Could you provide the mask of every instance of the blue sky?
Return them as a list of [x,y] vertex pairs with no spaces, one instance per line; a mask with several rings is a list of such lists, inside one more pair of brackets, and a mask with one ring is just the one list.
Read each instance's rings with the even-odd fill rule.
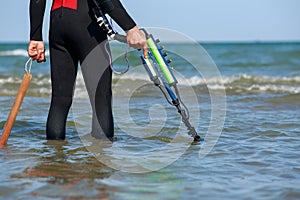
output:
[[[183,33],[199,41],[280,41],[295,40],[300,41],[300,0],[187,0],[183,1],[175,0],[122,0],[124,5],[140,27],[159,27],[172,29]],[[29,0],[1,0],[0,5],[0,42],[7,41],[28,41],[29,33],[29,23],[28,10]],[[48,37],[47,31],[49,23],[49,9],[51,5],[51,0],[48,0],[47,11],[45,16],[44,33],[44,38]]]

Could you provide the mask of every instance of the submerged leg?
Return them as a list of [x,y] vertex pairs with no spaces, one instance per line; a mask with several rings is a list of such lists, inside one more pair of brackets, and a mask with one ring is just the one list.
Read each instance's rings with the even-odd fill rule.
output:
[[50,140],[64,140],[65,138],[66,130],[65,132],[66,126],[66,122],[70,106],[71,106],[72,102],[72,97],[52,97],[51,102],[50,108],[47,121],[46,131],[47,139]]
[[51,74],[52,96],[51,103],[50,107],[47,121],[46,134],[48,140],[64,140],[66,132],[66,122],[70,107],[72,103],[73,91],[75,81],[77,72],[77,64],[76,60],[70,54],[65,47],[57,45],[50,46],[51,56]]
[[109,67],[107,57],[107,53],[105,50],[105,43],[101,43],[91,51],[84,61],[81,65],[82,72],[90,100],[93,113],[92,118],[92,136],[96,138],[106,138],[104,137],[112,138],[114,135],[114,127],[112,109],[112,91],[111,87],[112,79],[112,73]]

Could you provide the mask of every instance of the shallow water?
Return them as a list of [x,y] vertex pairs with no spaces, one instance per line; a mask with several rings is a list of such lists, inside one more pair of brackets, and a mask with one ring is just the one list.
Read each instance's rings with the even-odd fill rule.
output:
[[[300,113],[300,43],[282,43],[260,44],[203,44],[205,48],[212,57],[222,74],[222,79],[211,77],[205,80],[186,67],[182,67],[184,60],[174,64],[174,68],[186,76],[179,79],[182,97],[190,110],[192,124],[196,127],[204,141],[196,145],[189,146],[184,127],[180,127],[180,118],[174,108],[167,104],[158,89],[147,83],[147,77],[137,71],[124,78],[124,83],[130,85],[141,85],[142,87],[132,93],[128,106],[130,118],[124,117],[127,112],[124,106],[128,101],[125,94],[131,91],[118,87],[114,87],[114,112],[116,123],[116,141],[112,143],[92,139],[89,135],[89,115],[88,102],[85,96],[83,82],[79,75],[75,103],[68,119],[67,138],[64,142],[45,140],[45,125],[50,99],[49,62],[33,66],[33,77],[7,145],[0,152],[1,181],[0,186],[0,196],[4,199],[190,199],[300,199],[300,169]],[[0,111],[1,115],[0,124],[3,128],[23,73],[23,64],[26,60],[23,50],[27,44],[0,45]],[[199,153],[205,144],[210,142],[207,132],[210,125],[212,105],[210,91],[218,93],[223,87],[226,92],[226,116],[222,133],[212,150],[205,157],[200,158]],[[188,44],[169,44],[171,50],[193,51]],[[182,136],[174,143],[175,132]],[[141,173],[125,173],[131,169]],[[144,168],[150,172],[142,173]],[[114,83],[119,82],[115,76]],[[140,135],[152,136],[146,138]]]

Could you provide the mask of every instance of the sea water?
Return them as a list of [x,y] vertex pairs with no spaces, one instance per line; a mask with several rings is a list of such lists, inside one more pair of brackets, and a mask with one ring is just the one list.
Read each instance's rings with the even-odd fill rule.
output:
[[[165,44],[166,49],[170,49],[173,60],[172,66],[177,75],[181,97],[189,109],[191,122],[204,140],[195,145],[189,145],[181,150],[181,143],[186,143],[185,139],[174,142],[174,132],[184,135],[187,133],[184,127],[179,128],[181,120],[175,108],[168,104],[159,90],[149,80],[144,70],[135,70],[139,62],[135,52],[129,54],[129,59],[132,65],[128,74],[123,76],[113,75],[113,84],[115,129],[117,140],[111,144],[103,144],[105,148],[91,138],[86,143],[84,138],[89,137],[90,125],[88,100],[80,69],[77,78],[74,103],[67,121],[67,139],[62,142],[45,140],[45,127],[51,94],[51,88],[48,46],[46,51],[47,62],[39,64],[33,63],[31,72],[33,77],[6,146],[0,150],[0,197],[6,199],[144,199],[300,199],[300,43],[261,43],[200,43],[212,62],[205,68],[200,56],[195,53],[192,44]],[[0,127],[2,131],[24,73],[24,65],[27,60],[27,43],[5,43],[0,45]],[[127,66],[123,56],[117,57],[125,51],[122,45],[112,45],[112,52],[116,69],[121,70]],[[214,65],[220,75],[206,75],[193,66],[198,64],[204,70]],[[209,137],[209,130],[214,120],[222,121],[215,130],[221,130],[217,137]],[[215,142],[211,149],[202,156],[198,153],[212,140]],[[214,94],[219,95],[216,99],[222,99],[222,110],[212,101]],[[151,157],[151,162],[137,159],[135,163],[130,161],[142,155],[147,155],[146,159]],[[178,52],[193,56],[188,60],[174,54]],[[133,164],[142,164],[149,170],[144,172]],[[213,109],[221,113],[220,119],[211,113]],[[97,143],[94,149],[89,148],[90,140]],[[158,166],[157,160],[169,162]],[[110,164],[114,160],[120,163]],[[96,155],[98,148],[102,150]]]

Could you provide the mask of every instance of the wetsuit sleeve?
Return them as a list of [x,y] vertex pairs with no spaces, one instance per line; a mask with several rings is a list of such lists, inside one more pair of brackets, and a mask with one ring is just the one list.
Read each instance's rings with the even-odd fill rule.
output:
[[30,40],[42,41],[43,39],[42,35],[43,21],[45,10],[46,4],[46,0],[30,0],[29,12],[30,16]]
[[121,0],[99,0],[100,6],[103,11],[112,17],[113,20],[125,31],[127,31],[133,28],[136,24],[132,18],[130,16],[120,1]]

